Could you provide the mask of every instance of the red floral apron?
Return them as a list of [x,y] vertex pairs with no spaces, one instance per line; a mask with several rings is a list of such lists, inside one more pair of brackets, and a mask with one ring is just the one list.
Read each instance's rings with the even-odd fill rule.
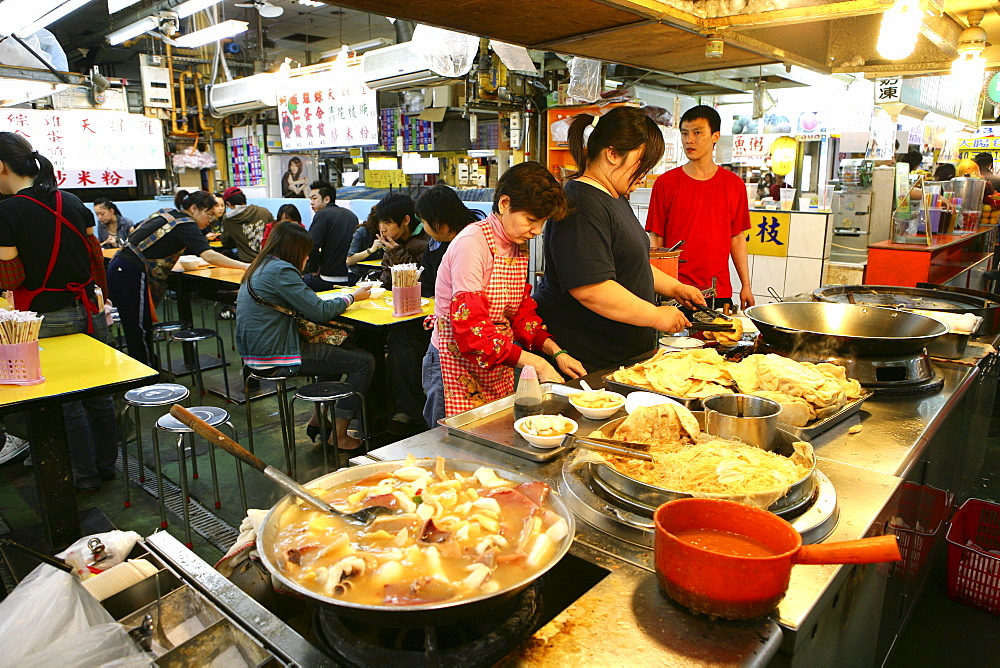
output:
[[[455,340],[450,318],[439,318],[434,322],[438,330],[439,351],[445,398],[446,415],[451,416],[477,407],[511,394],[514,388],[514,370],[504,365],[500,365],[492,369],[484,369],[461,354]],[[489,317],[501,335],[513,341],[512,321],[521,303],[528,270],[528,255],[520,251],[517,257],[502,257],[497,254],[497,241],[488,219],[472,224],[479,226],[486,238],[493,257],[492,276],[484,292],[489,306]]]
[[[13,290],[14,303],[17,310],[29,310],[35,297],[44,292],[70,292],[83,303],[88,316],[92,316],[100,311],[97,304],[91,301],[86,291],[86,286],[93,282],[93,277],[89,276],[85,283],[71,283],[61,287],[47,287],[47,283],[54,268],[60,251],[62,240],[62,227],[67,227],[80,238],[89,255],[90,249],[85,236],[62,214],[62,200],[61,193],[57,190],[55,194],[56,202],[56,210],[50,207],[36,199],[25,195],[14,195],[31,201],[49,211],[55,218],[53,245],[45,275],[39,288],[32,290],[26,289],[23,285]],[[93,333],[93,326],[92,317],[87,317],[87,333]]]

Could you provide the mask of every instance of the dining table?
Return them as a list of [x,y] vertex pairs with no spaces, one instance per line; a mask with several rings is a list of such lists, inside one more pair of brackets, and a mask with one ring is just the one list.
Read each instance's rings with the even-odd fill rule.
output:
[[81,531],[70,457],[70,445],[66,431],[62,403],[123,392],[155,382],[159,376],[155,370],[84,333],[39,339],[41,373],[45,382],[33,385],[0,385],[0,415],[24,412],[28,415],[30,449],[44,535],[52,550],[60,550],[80,537]]

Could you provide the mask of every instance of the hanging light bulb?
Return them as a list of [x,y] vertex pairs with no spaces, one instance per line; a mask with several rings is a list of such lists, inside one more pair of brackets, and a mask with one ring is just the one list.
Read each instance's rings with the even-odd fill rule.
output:
[[952,86],[956,92],[971,89],[978,90],[981,85],[985,71],[986,59],[981,55],[986,45],[987,35],[985,30],[979,26],[985,14],[979,10],[969,12],[967,19],[970,25],[961,34],[957,45],[958,57],[953,63],[951,72]]
[[877,45],[878,54],[887,60],[900,60],[909,56],[914,50],[922,19],[919,0],[896,0],[895,4],[883,14]]

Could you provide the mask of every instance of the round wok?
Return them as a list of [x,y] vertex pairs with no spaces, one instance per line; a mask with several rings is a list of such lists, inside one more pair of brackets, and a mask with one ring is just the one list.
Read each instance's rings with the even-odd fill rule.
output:
[[[681,499],[661,505],[654,514],[655,532],[654,554],[658,582],[672,599],[698,612],[729,619],[749,619],[768,614],[778,606],[788,587],[792,566],[796,564],[839,564],[872,563],[901,560],[895,536],[890,535],[842,542],[802,545],[801,536],[784,520],[764,511],[729,501],[708,499]],[[770,554],[756,557],[736,556],[696,546],[679,539],[675,533],[692,530],[709,530],[741,535],[763,544]]]
[[[591,470],[598,479],[616,493],[638,502],[651,510],[669,501],[694,497],[691,493],[669,489],[641,481],[623,473],[606,463],[591,463]],[[780,515],[789,515],[811,501],[816,487],[815,469],[816,465],[814,453],[810,471],[791,486],[785,494],[768,506],[767,511]],[[763,448],[789,458],[794,452],[793,442],[802,440],[779,428],[776,432],[774,442]],[[601,430],[606,434],[615,430],[626,418],[618,418],[602,425]],[[697,418],[700,426],[704,429],[704,411],[694,411],[693,415]]]
[[[550,562],[538,571],[507,587],[495,592],[465,599],[428,604],[402,606],[382,605],[364,605],[325,596],[303,587],[280,571],[273,557],[278,520],[285,509],[299,501],[291,495],[285,496],[270,509],[261,526],[257,542],[261,559],[272,574],[284,587],[318,603],[333,606],[338,614],[372,624],[396,627],[443,625],[487,612],[511,599],[560,561],[569,549],[575,534],[575,517],[555,491],[551,489],[545,506],[560,515],[568,523],[568,532]],[[365,465],[343,469],[323,476],[305,484],[310,489],[326,489],[339,487],[377,473],[393,471],[403,466],[401,461]],[[495,466],[489,466],[502,478],[519,483],[538,480],[520,473]],[[482,463],[449,460],[445,467],[450,471],[472,472],[481,467]],[[416,465],[431,469],[435,461],[431,459],[417,460]]]
[[765,342],[782,351],[802,357],[852,356],[871,357],[907,355],[918,352],[934,340],[948,332],[947,326],[937,320],[921,315],[892,309],[855,305],[814,302],[782,302],[754,306],[746,310],[746,314],[756,325]]

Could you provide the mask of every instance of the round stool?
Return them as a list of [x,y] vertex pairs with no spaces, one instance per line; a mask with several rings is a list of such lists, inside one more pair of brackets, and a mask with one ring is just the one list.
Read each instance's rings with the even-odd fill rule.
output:
[[153,324],[150,329],[152,342],[156,356],[156,364],[162,367],[160,351],[160,344],[164,342],[168,342],[166,353],[167,353],[166,373],[171,382],[175,381],[175,376],[173,372],[170,354],[169,341],[170,337],[173,332],[192,328],[192,323],[185,321],[166,321]]
[[[125,507],[131,507],[130,499],[127,436],[127,426],[126,419],[131,409],[134,417],[137,453],[139,466],[139,483],[145,483],[145,471],[142,450],[142,433],[140,417],[140,408],[169,406],[176,403],[180,403],[187,399],[190,393],[188,388],[178,384],[166,383],[161,383],[129,390],[124,396],[125,408],[122,413],[119,431],[122,443],[122,459],[125,478]],[[162,481],[158,493],[163,497]],[[165,525],[165,518],[161,513],[161,525]]]
[[[194,433],[192,429],[178,420],[168,413],[160,417],[156,423],[156,429],[177,434],[177,450],[181,489],[182,514],[185,527],[186,545],[190,548],[192,544],[186,459],[184,443],[186,434]],[[189,409],[192,414],[212,426],[226,425],[230,430],[233,440],[237,440],[236,430],[229,420],[229,413],[221,408],[210,406],[197,406]],[[157,431],[154,431],[154,453],[156,465],[156,471],[160,486],[161,494],[160,498],[161,518],[165,515],[165,504],[162,492],[162,482],[163,476],[160,460]],[[215,446],[210,444],[209,452],[215,498],[215,508],[220,508],[221,504],[215,455]],[[242,502],[246,511],[246,493],[241,468],[237,464],[237,475]],[[197,458],[192,441],[192,462]]]
[[215,339],[217,343],[217,349],[218,355],[222,361],[222,367],[226,400],[230,401],[230,393],[227,370],[228,364],[225,357],[223,340],[215,330],[195,328],[178,330],[172,333],[172,342],[179,342],[190,345],[192,349],[192,360],[195,383],[199,390],[201,398],[205,395],[205,391],[199,357],[198,342]]
[[[313,383],[305,386],[297,390],[292,400],[292,415],[294,415],[294,403],[296,399],[301,399],[318,405],[320,417],[319,421],[320,435],[322,439],[325,472],[329,473],[330,469],[328,459],[326,425],[322,409],[328,404],[344,399],[356,396],[360,403],[363,434],[362,441],[362,453],[368,453],[368,440],[369,434],[364,394],[356,391],[346,382],[330,382]],[[338,439],[335,427],[333,431],[335,460],[339,467],[339,456],[340,452]],[[294,444],[294,425],[292,425],[292,441]]]
[[287,398],[287,380],[296,376],[294,373],[288,373],[282,368],[254,369],[245,365],[243,369],[244,386],[247,399],[245,404],[250,453],[254,452],[252,413],[248,383],[249,379],[273,381],[277,387],[279,421],[282,433],[282,442],[285,456],[286,474],[293,475],[293,464],[295,460],[293,426],[293,415],[290,410]]

